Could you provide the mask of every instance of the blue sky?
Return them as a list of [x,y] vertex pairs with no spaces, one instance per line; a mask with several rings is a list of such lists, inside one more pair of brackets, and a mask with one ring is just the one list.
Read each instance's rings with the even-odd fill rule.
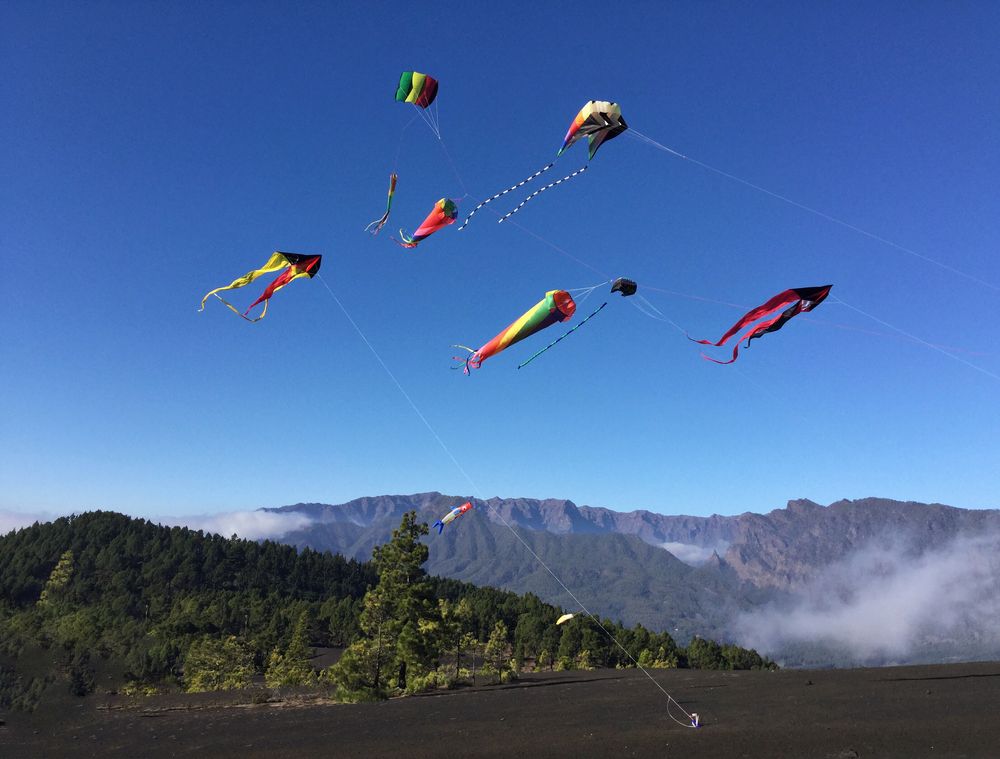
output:
[[[1000,7],[992,3],[509,3],[488,6],[397,3],[49,3],[13,1],[0,5],[0,244],[5,265],[0,314],[0,509],[36,512],[107,508],[140,515],[193,514],[431,490],[459,495],[569,498],[580,504],[694,514],[765,511],[802,496],[821,502],[873,495],[973,507],[1000,507],[1000,340],[1000,179]],[[754,344],[733,366],[710,365],[677,329],[599,291],[579,307],[582,316],[607,299],[609,307],[557,347],[519,372],[516,364],[563,331],[558,326],[487,361],[471,378],[450,370],[453,342],[480,346],[552,288],[582,288],[616,276],[631,276],[658,311],[695,336],[717,338],[748,308],[787,288],[834,283],[830,301]],[[388,239],[400,226],[412,231],[442,195],[459,199],[461,212],[551,161],[574,114],[588,99],[615,99],[632,128],[692,158],[896,244],[904,251],[623,135],[605,145],[586,173],[534,200],[507,226],[484,210],[462,233],[450,227],[409,252]],[[266,320],[249,325],[215,302],[196,312],[202,294],[263,263],[273,250],[324,254],[323,281],[297,281],[276,295]],[[437,76],[442,143],[392,95],[404,68]],[[383,210],[387,176],[395,165],[400,178],[390,226],[373,240],[362,229]],[[412,401],[412,407],[327,291],[326,282]],[[546,176],[556,178],[585,163],[579,145]],[[493,205],[509,211],[537,182]],[[233,295],[248,305],[264,284]]]

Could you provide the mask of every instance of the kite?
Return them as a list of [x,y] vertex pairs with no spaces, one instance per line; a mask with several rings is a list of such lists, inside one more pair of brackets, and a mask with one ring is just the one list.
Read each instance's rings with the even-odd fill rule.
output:
[[620,292],[623,297],[627,297],[635,294],[637,290],[637,284],[632,280],[625,278],[618,278],[612,283],[611,292]]
[[457,206],[455,202],[449,199],[443,198],[436,202],[434,208],[421,225],[412,236],[407,235],[401,228],[399,232],[402,247],[409,248],[416,248],[418,243],[435,232],[453,223],[457,216]]
[[790,289],[776,295],[766,302],[748,312],[742,317],[716,342],[691,338],[694,342],[705,345],[722,346],[734,335],[746,326],[786,306],[790,306],[779,315],[756,325],[739,337],[733,349],[732,358],[728,361],[721,361],[702,354],[703,358],[719,364],[730,364],[738,358],[739,344],[745,339],[747,348],[751,340],[779,330],[791,319],[798,314],[812,310],[826,299],[833,285]]
[[560,616],[556,621],[556,625],[561,625],[566,622],[567,622],[575,617],[575,614],[569,613]]
[[413,71],[405,71],[401,73],[395,96],[397,102],[409,103],[416,107],[418,113],[439,140],[441,139],[440,129],[437,108],[430,108],[435,101],[438,91],[438,81],[429,75]]
[[[565,333],[535,353],[516,367],[519,369],[526,365],[581,327],[594,316],[607,306],[607,302],[602,304],[580,322]],[[612,283],[611,292],[620,292],[624,298],[634,294],[637,290],[637,286],[635,282],[626,278],[618,278]],[[587,295],[596,287],[584,289]]]
[[438,90],[438,81],[431,76],[413,71],[405,71],[401,74],[395,96],[397,102],[411,103],[418,107],[425,109],[433,103],[436,98]]
[[605,101],[589,101],[579,112],[570,126],[564,139],[563,145],[556,156],[561,156],[565,150],[584,137],[588,137],[589,149],[588,160],[592,160],[603,143],[616,137],[626,131],[628,127],[622,116],[620,106],[616,103]]
[[[580,111],[572,122],[556,157],[560,157],[568,148],[583,137],[587,137],[589,143],[588,160],[592,160],[603,143],[619,135],[628,129],[618,104],[606,101],[589,101]],[[469,214],[458,229],[463,230],[477,211],[486,205],[508,193],[521,187],[547,171],[554,165],[553,161],[520,182],[488,198],[475,207]],[[535,191],[528,196],[517,206],[499,219],[498,223],[503,222],[518,212],[522,207],[539,194],[568,180],[587,170],[588,164],[572,173]]]
[[564,290],[547,291],[544,298],[477,351],[462,345],[452,346],[465,350],[470,354],[464,361],[464,373],[469,374],[470,368],[480,369],[482,362],[513,344],[518,342],[555,323],[569,320],[575,312],[576,304],[568,292]]
[[[249,272],[226,286],[213,289],[204,296],[199,311],[203,311],[208,298],[213,295],[236,314],[253,323],[265,317],[269,300],[273,294],[293,280],[303,277],[311,278],[317,274],[321,265],[322,255],[308,255],[280,252],[274,252],[264,266]],[[262,275],[285,269],[242,314],[238,309],[217,294],[222,291],[244,287]],[[252,309],[263,301],[264,307],[259,317],[253,318],[246,316]]]
[[364,230],[369,232],[374,236],[382,229],[387,222],[389,217],[398,177],[396,173],[391,173],[390,180],[387,203],[384,214],[378,219],[370,223]]
[[445,525],[456,519],[472,509],[473,505],[471,501],[465,503],[460,506],[454,508],[446,515],[441,519],[434,523],[433,527],[437,528],[439,534],[441,534]]

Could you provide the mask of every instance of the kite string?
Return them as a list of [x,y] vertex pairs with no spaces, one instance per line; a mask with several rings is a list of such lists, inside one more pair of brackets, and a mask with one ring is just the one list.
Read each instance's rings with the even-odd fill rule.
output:
[[568,289],[567,292],[571,294],[578,306],[582,305],[592,294],[597,289],[609,283],[609,281],[605,281],[593,286],[572,289]]
[[935,265],[993,290],[1000,291],[1000,287],[992,283],[911,249],[838,218],[746,180],[683,154],[666,146],[634,129],[630,128],[626,133],[641,141],[676,157],[690,162],[700,167],[765,194],[769,196],[817,216],[888,246]]
[[[443,140],[439,138],[439,144],[449,164],[451,169],[459,184],[464,194],[463,199],[466,197],[470,197],[470,194],[464,180],[458,170],[456,165],[446,144]],[[476,199],[473,195],[474,200]]]
[[[627,133],[661,150],[701,166],[707,169],[788,203],[889,245],[921,258],[926,257],[847,223],[749,182],[691,158],[660,143],[631,128]],[[508,223],[564,256],[584,267],[604,277],[610,276],[586,261],[574,255],[555,243],[514,220],[508,219]],[[734,308],[746,310],[746,306],[729,302],[652,286],[644,285],[645,289],[688,299],[718,304]],[[669,324],[686,336],[688,332],[668,318],[640,294],[639,298],[655,315],[632,301],[632,305],[646,316]],[[936,346],[882,321],[882,323],[910,340],[944,353],[980,371],[990,373],[945,351],[941,346]],[[467,196],[479,200],[469,192],[443,141],[440,142],[455,175]],[[983,281],[957,270],[951,269],[962,276],[967,276],[988,286],[993,287],[990,283]],[[803,316],[804,320],[822,323],[819,319]],[[855,308],[860,313],[876,321],[880,320]],[[885,337],[895,337],[895,335],[883,333],[871,333]],[[928,258],[927,260],[950,269],[947,265],[941,264]],[[832,325],[847,329],[852,329],[845,325]],[[957,348],[953,350],[966,350]]]
[[843,305],[856,312],[878,323],[903,335],[907,338],[963,364],[995,380],[1000,381],[1000,376],[988,370],[962,358],[934,344],[928,342],[848,303],[838,297],[830,299],[832,303]]
[[[641,294],[636,294],[636,300],[630,301],[639,311],[650,318],[666,323],[672,326],[681,333],[687,336],[688,332],[668,317]],[[644,306],[638,305],[640,301]]]
[[[532,556],[552,577],[557,583],[605,634],[668,699],[667,714],[675,722],[683,727],[694,728],[693,718],[636,659],[603,624],[598,617],[587,608],[493,505],[483,497],[483,492],[468,473],[413,400],[356,322],[321,274],[317,273],[316,276],[322,283],[354,329],[403,396],[411,408],[477,495],[479,501],[487,506],[491,514],[501,522]],[[677,719],[670,711],[670,703],[674,703],[693,724],[686,724]]]
[[[508,223],[555,251],[603,277],[609,277],[607,273],[575,255],[548,239],[516,221],[508,219]],[[643,289],[688,299],[721,305],[736,309],[747,310],[748,306],[706,297],[643,284]],[[646,308],[640,307],[635,300],[629,299],[633,306],[647,317],[669,324],[686,337],[688,332],[664,314],[641,294],[637,297],[645,304]],[[905,338],[950,355],[940,347],[910,335],[888,324]],[[445,151],[456,177],[465,189],[465,185],[442,141],[442,147]],[[810,316],[802,315],[804,320],[819,323],[825,322]],[[659,147],[671,153],[677,152],[652,141]],[[871,333],[883,337],[897,337],[887,333]],[[854,329],[845,325],[831,325],[846,329]],[[467,196],[477,199],[473,194],[467,192]],[[501,215],[493,209],[487,209],[499,216]],[[951,356],[959,361],[958,356]]]
[[433,114],[429,113],[427,108],[423,108],[413,103],[413,106],[424,121],[434,134],[437,139],[441,141],[441,136],[437,118],[436,110]]
[[392,173],[397,173],[397,169],[401,153],[401,148],[404,140],[405,134],[408,129],[418,116],[418,114],[414,114],[401,129],[393,162]]

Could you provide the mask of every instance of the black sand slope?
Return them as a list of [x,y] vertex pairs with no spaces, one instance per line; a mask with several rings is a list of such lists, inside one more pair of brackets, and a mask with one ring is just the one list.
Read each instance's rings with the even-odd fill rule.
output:
[[667,697],[641,672],[632,670],[533,674],[512,685],[456,690],[368,705],[256,706],[178,709],[145,706],[107,710],[99,698],[70,713],[13,719],[0,729],[0,757],[202,756],[217,759],[256,757],[533,757],[672,756],[696,759],[704,757],[814,757],[844,759],[856,757],[1000,757],[1000,663],[963,664],[829,671],[734,672],[654,671],[652,676],[689,711],[699,712],[704,726],[696,730],[679,726],[667,716]]

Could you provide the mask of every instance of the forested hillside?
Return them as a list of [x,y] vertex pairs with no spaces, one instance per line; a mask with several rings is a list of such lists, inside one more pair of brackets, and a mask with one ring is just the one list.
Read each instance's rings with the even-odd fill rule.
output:
[[[755,654],[696,640],[689,652],[678,648],[668,634],[655,635],[639,626],[630,630],[605,619],[602,624],[628,649],[622,652],[591,619],[557,628],[553,622],[562,611],[535,598],[425,575],[426,547],[418,542],[427,527],[404,514],[410,540],[405,551],[394,541],[376,549],[376,564],[274,543],[229,539],[106,512],[91,512],[27,528],[0,538],[0,708],[30,708],[54,691],[85,695],[97,688],[141,692],[162,689],[204,690],[246,687],[262,677],[267,685],[323,683],[307,662],[314,646],[344,647],[370,640],[371,599],[378,595],[396,619],[412,618],[411,629],[392,645],[420,653],[414,661],[424,680],[401,681],[397,671],[382,684],[379,695],[462,680],[462,657],[469,652],[492,656],[496,672],[524,667],[628,666],[634,660],[678,666],[736,667],[765,665]],[[413,570],[390,589],[390,578],[406,561]],[[453,669],[454,677],[427,680],[428,673]],[[326,684],[339,684],[331,672]]]

